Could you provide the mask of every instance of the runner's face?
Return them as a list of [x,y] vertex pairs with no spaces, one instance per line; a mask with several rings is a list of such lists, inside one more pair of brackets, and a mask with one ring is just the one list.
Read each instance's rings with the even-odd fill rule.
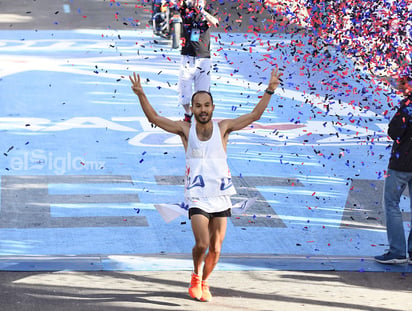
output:
[[214,106],[212,103],[211,97],[206,93],[198,93],[193,99],[192,108],[191,108],[194,116],[197,122],[202,124],[206,124],[207,123],[211,120],[214,108]]

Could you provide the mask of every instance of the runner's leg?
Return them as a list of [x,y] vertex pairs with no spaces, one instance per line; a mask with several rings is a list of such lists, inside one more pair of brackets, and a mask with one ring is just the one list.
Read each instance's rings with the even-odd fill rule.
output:
[[186,56],[182,56],[181,61],[179,73],[178,87],[179,93],[179,104],[182,105],[186,113],[190,115],[191,113],[190,106],[190,102],[193,91],[192,85],[194,77],[193,72],[193,65],[189,62],[191,62],[190,57]]
[[207,250],[209,246],[209,219],[203,215],[197,214],[191,216],[191,220],[192,230],[194,235],[195,241],[195,245],[192,250],[192,254],[194,267],[194,273],[199,274],[202,270],[203,261]]
[[211,62],[210,58],[200,58],[196,59],[196,73],[194,77],[194,92],[201,91],[210,91],[211,75]]
[[215,217],[210,219],[209,226],[209,233],[210,239],[209,246],[209,250],[206,256],[203,270],[202,279],[207,280],[210,275],[215,267],[219,260],[220,255],[223,241],[225,237],[227,225],[227,217]]

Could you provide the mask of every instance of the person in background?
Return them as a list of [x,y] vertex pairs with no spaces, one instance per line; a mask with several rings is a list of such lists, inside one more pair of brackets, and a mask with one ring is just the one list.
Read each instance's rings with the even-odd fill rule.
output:
[[408,67],[402,75],[397,80],[397,89],[405,97],[399,102],[399,107],[389,123],[388,134],[393,141],[389,163],[384,184],[383,202],[386,218],[387,236],[389,244],[389,251],[382,255],[375,256],[375,260],[380,263],[387,264],[399,264],[408,262],[407,251],[409,254],[409,264],[412,264],[412,229],[409,233],[409,236],[406,242],[402,213],[399,206],[401,196],[407,185],[409,189],[410,206],[412,211],[412,67]]
[[190,107],[190,102],[193,92],[202,90],[206,91],[210,91],[211,71],[210,34],[211,30],[211,26],[218,27],[219,23],[217,18],[205,10],[205,0],[184,0],[177,3],[183,21],[182,36],[181,61],[180,65],[178,82],[179,104],[183,106],[185,114],[184,121],[191,122],[192,113]]

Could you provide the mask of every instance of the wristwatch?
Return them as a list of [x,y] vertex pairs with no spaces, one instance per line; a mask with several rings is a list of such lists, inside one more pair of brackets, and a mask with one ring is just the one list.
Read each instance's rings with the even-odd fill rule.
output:
[[265,92],[270,95],[273,95],[274,93],[274,91],[267,89],[266,88]]

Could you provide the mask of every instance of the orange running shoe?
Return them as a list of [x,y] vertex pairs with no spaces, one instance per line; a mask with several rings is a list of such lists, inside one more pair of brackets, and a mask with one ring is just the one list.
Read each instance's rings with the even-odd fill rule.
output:
[[202,295],[200,299],[202,301],[207,302],[211,301],[212,297],[208,284],[206,280],[203,280],[201,285],[202,287]]
[[192,273],[190,286],[188,290],[191,297],[198,300],[202,297],[202,281],[200,276],[195,274],[196,273]]

